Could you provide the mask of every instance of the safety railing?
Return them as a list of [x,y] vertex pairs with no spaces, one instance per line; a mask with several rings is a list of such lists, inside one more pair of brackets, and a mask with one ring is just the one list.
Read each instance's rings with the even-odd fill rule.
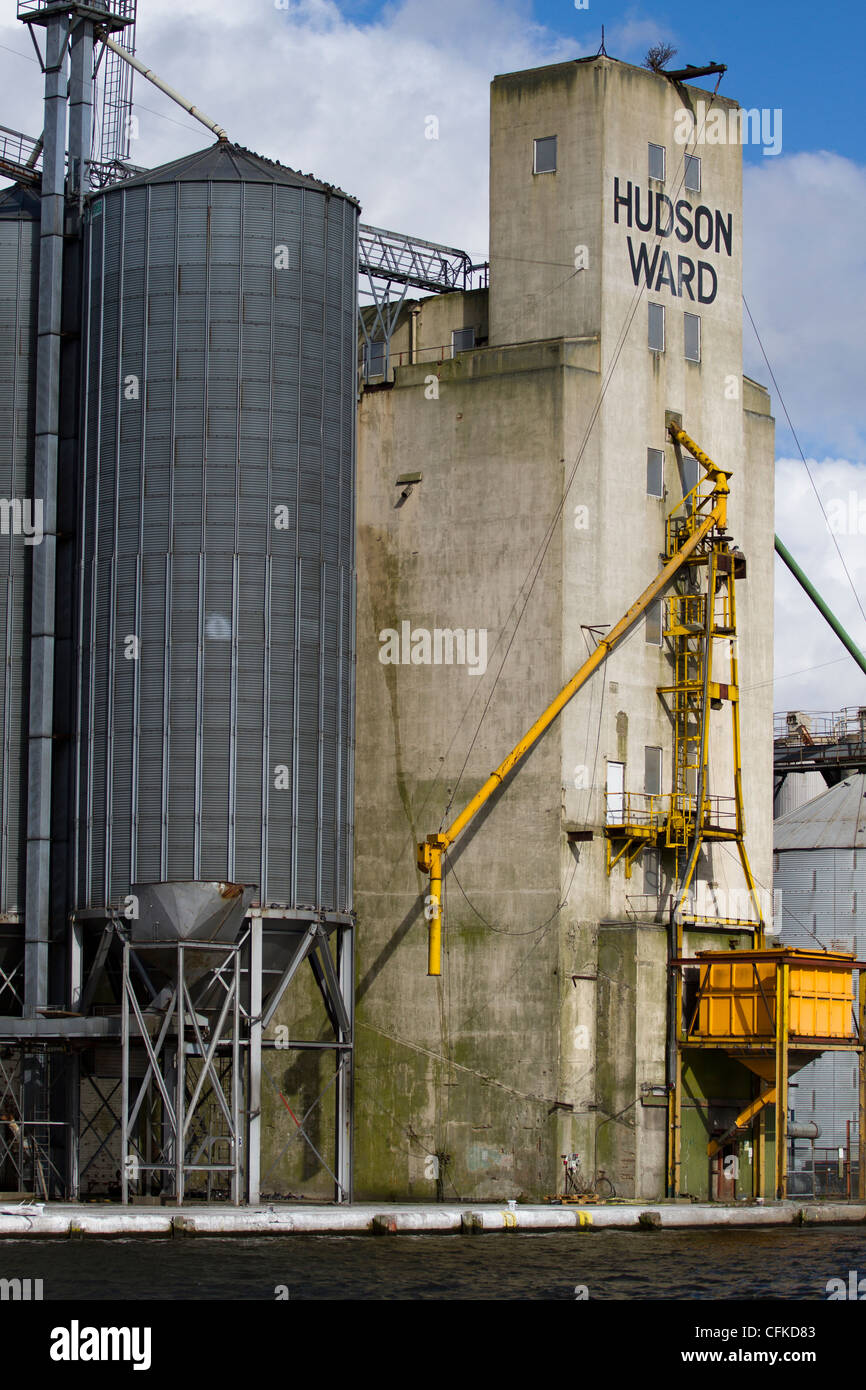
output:
[[704,522],[715,501],[715,494],[707,479],[701,478],[695,486],[688,492],[668,517],[666,523],[666,535],[667,555],[671,557]]
[[835,712],[797,710],[774,713],[774,740],[795,744],[850,742],[857,744],[866,742],[866,706],[851,706]]
[[[697,796],[687,793],[661,793],[657,794],[605,791],[605,823],[607,827],[634,828],[639,831],[663,831],[672,817],[693,826],[697,815]],[[736,798],[706,795],[703,799],[703,825],[705,829],[735,830],[737,826]]]
[[[136,0],[89,0],[89,7],[96,10],[100,10],[109,15],[120,18],[135,19]],[[44,11],[54,9],[62,9],[57,0],[18,0],[17,17],[24,20]]]
[[390,375],[395,368],[425,362],[440,364],[452,359],[467,351],[473,351],[486,346],[486,339],[474,343],[471,347],[459,348],[446,344],[400,351],[391,351],[386,355],[384,342],[372,342],[373,351],[368,351],[365,343],[360,346],[358,362],[359,369],[367,380],[372,380]]

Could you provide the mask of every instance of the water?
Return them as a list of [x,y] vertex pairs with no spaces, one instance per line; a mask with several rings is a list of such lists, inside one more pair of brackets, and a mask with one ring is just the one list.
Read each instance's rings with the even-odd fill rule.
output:
[[590,1300],[826,1300],[828,1279],[847,1279],[850,1269],[866,1276],[866,1230],[847,1227],[797,1230],[508,1233],[470,1236],[408,1236],[304,1235],[176,1239],[0,1240],[0,1278],[42,1278],[44,1300],[171,1300],[274,1301],[278,1288],[291,1300],[573,1300],[584,1285]]

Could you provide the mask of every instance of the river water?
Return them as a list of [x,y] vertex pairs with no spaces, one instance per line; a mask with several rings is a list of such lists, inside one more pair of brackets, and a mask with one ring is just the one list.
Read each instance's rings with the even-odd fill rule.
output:
[[306,1235],[173,1239],[0,1240],[0,1278],[42,1278],[44,1300],[300,1300],[575,1300],[826,1300],[828,1280],[866,1276],[866,1228],[826,1228],[754,1231],[574,1231],[550,1233],[510,1232],[474,1236],[448,1235],[381,1237],[346,1235]]

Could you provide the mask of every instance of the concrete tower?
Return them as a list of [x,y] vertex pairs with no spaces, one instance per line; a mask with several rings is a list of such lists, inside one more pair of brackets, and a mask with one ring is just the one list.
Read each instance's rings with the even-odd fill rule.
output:
[[[470,826],[447,861],[445,962],[441,981],[425,975],[424,876],[415,868],[413,846],[455,815],[659,570],[667,515],[697,479],[697,465],[677,454],[665,431],[670,412],[732,479],[728,529],[748,559],[748,581],[738,586],[743,785],[749,858],[760,887],[771,885],[773,429],[767,392],[741,375],[741,144],[695,142],[710,94],[602,56],[496,78],[491,87],[490,291],[443,295],[408,306],[392,343],[392,379],[365,391],[360,404],[356,902],[358,915],[358,1196],[537,1198],[561,1189],[562,1153],[580,1152],[583,1171],[606,1170],[622,1196],[658,1197],[664,1190],[668,924],[675,869],[665,851],[643,852],[627,879],[621,864],[607,872],[606,794],[670,791],[673,726],[657,688],[672,685],[671,658],[660,609],[652,609],[565,710]],[[683,1117],[683,1190],[706,1195],[712,1187],[705,1142],[751,1096],[747,1071],[732,1065],[687,1075]],[[700,856],[696,887],[712,915],[732,916],[724,895],[743,886],[737,855],[721,843]],[[728,795],[734,766],[725,740],[710,764],[713,793]],[[685,951],[727,945],[727,936],[689,932]],[[711,106],[735,133],[737,105],[716,96]]]

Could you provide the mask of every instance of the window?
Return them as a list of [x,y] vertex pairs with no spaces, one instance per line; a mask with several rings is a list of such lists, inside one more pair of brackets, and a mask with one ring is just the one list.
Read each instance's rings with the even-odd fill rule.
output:
[[606,824],[624,824],[624,764],[620,762],[607,762],[606,802]]
[[365,354],[366,374],[368,378],[373,376],[384,375],[386,359],[386,344],[384,340],[379,340],[365,343]]
[[684,312],[684,353],[686,360],[694,362],[701,362],[701,323],[700,316]]
[[701,467],[697,460],[685,452],[682,456],[682,484],[684,497],[696,487],[701,476]]
[[685,157],[684,184],[685,191],[701,192],[701,158],[687,153]]
[[659,449],[647,448],[647,457],[646,491],[649,496],[656,498],[662,498],[664,494],[664,451]]
[[555,172],[557,167],[557,136],[539,138],[534,140],[534,157],[533,172],[537,174]]
[[644,894],[651,897],[658,898],[660,891],[660,851],[655,848],[649,848],[644,850],[642,858],[643,862],[643,888]]
[[665,347],[665,312],[664,305],[658,303],[648,302],[648,345],[651,350],[663,352]]
[[665,164],[666,154],[665,147],[651,143],[648,147],[648,168],[649,178],[664,181],[665,177]]
[[475,344],[475,327],[471,326],[458,329],[452,330],[452,358],[459,352],[474,348]]
[[659,795],[662,790],[662,748],[653,746],[645,746],[645,766],[644,791],[649,795]]
[[662,646],[662,602],[658,598],[647,608],[645,624],[645,640],[647,644]]

